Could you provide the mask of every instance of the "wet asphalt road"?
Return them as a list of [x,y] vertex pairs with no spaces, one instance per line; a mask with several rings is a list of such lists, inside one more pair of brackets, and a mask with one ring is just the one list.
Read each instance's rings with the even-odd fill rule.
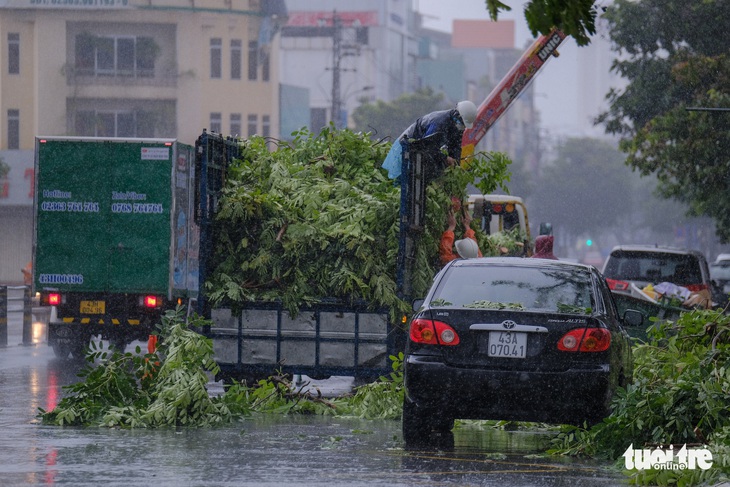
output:
[[[51,410],[63,395],[62,386],[76,381],[79,364],[58,360],[45,342],[45,327],[41,322],[33,325],[33,345],[22,345],[22,321],[10,315],[8,327],[8,346],[0,349],[0,486],[59,485],[88,486],[323,486],[494,486],[507,487],[530,486],[608,486],[625,485],[622,475],[605,465],[542,455],[538,445],[544,444],[546,432],[456,429],[453,451],[407,451],[403,447],[399,421],[372,421],[332,417],[263,415],[215,429],[149,430],[126,430],[95,428],[61,428],[41,425],[36,417],[39,407]],[[337,380],[320,384],[324,387],[337,387]],[[220,385],[210,383],[213,393]],[[338,385],[348,385],[343,378]]]

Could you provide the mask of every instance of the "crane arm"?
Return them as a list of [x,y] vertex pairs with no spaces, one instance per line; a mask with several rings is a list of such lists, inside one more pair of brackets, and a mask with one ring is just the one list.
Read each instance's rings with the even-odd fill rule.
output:
[[554,29],[547,35],[541,35],[521,57],[501,81],[478,107],[477,114],[473,127],[465,131],[462,138],[462,159],[474,154],[475,147],[489,129],[501,116],[522,91],[526,88],[543,65],[548,61],[550,57],[559,55],[557,48],[567,36],[558,29]]

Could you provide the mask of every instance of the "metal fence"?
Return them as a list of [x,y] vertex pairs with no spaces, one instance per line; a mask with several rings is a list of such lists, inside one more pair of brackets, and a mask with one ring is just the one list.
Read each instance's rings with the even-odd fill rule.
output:
[[11,313],[22,313],[22,345],[32,345],[32,317],[33,305],[30,286],[0,286],[0,347],[7,347],[8,343],[8,315]]

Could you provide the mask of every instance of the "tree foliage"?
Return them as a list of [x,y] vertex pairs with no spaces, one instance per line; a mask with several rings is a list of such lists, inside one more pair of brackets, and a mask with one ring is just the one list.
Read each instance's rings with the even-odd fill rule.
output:
[[[594,4],[596,0],[530,0],[525,4],[524,13],[528,26],[533,36],[540,34],[546,34],[554,27],[573,37],[578,45],[586,45],[590,43],[590,36],[595,34],[595,21],[597,10]],[[500,10],[511,11],[509,6],[498,0],[484,0],[492,20],[497,20]]]
[[158,348],[154,353],[142,354],[138,346],[134,353],[122,353],[93,342],[86,356],[87,363],[80,374],[81,381],[64,387],[66,396],[50,411],[39,408],[39,417],[44,424],[62,426],[95,426],[129,428],[204,427],[230,423],[254,413],[279,414],[313,414],[346,416],[370,419],[399,419],[403,397],[402,353],[391,357],[393,372],[372,383],[358,387],[354,393],[335,398],[325,398],[308,384],[295,385],[289,376],[275,375],[251,385],[235,382],[228,385],[221,395],[211,395],[208,390],[209,376],[214,376],[220,371],[213,357],[212,341],[193,330],[213,323],[195,316],[186,319],[183,307],[164,315],[158,334]]
[[613,69],[629,82],[624,90],[613,89],[608,95],[610,109],[598,117],[597,122],[605,124],[607,132],[622,135],[621,149],[628,154],[627,163],[645,174],[657,174],[660,195],[686,203],[691,215],[705,215],[715,219],[718,235],[723,242],[730,241],[730,167],[730,111],[697,111],[690,108],[730,108],[730,57],[727,52],[730,32],[726,27],[726,20],[730,15],[730,2],[723,1],[685,2],[681,0],[618,0],[605,16],[609,23],[610,33],[618,57]]
[[[624,156],[608,142],[587,138],[572,138],[564,141],[558,146],[555,162],[543,169],[540,181],[531,200],[537,207],[542,221],[552,222],[556,231],[563,232],[575,237],[585,234],[596,235],[608,228],[615,227],[631,210],[632,191],[631,172],[624,164]],[[614,209],[626,207],[626,212]]]

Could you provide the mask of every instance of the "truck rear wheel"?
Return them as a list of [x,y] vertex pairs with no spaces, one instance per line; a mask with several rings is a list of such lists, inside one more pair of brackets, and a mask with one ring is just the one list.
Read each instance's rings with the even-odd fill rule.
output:
[[71,352],[71,348],[70,344],[62,343],[64,344],[58,343],[52,345],[52,348],[56,357],[60,359],[66,359]]
[[67,359],[71,355],[74,360],[83,360],[85,357],[85,351],[88,344],[88,340],[78,339],[72,343],[56,343],[52,345],[52,348],[56,357],[60,359]]
[[85,357],[86,349],[89,343],[89,339],[84,340],[80,339],[71,345],[71,354],[74,359],[79,360],[83,360]]

